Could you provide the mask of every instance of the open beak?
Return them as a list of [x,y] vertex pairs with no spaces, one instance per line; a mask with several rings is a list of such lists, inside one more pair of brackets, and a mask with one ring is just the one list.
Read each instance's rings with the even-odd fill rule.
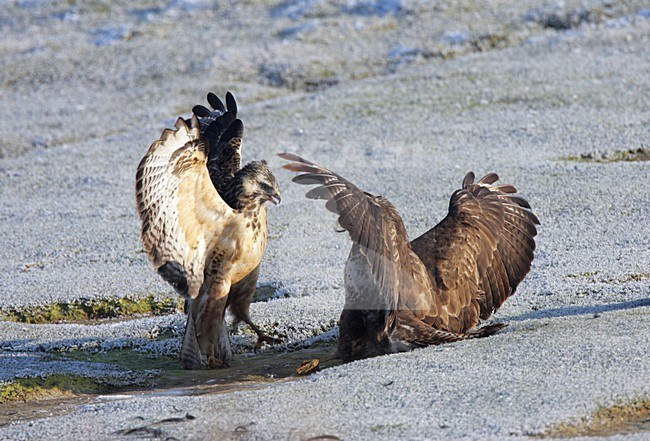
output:
[[277,193],[273,195],[269,195],[269,200],[275,205],[279,205],[281,201],[281,197],[279,193]]

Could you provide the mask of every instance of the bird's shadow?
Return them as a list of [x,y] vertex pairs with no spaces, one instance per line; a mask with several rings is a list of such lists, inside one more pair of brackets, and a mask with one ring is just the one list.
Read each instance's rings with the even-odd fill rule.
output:
[[608,312],[626,310],[650,306],[650,298],[600,305],[567,306],[551,309],[546,309],[528,312],[517,316],[504,318],[504,322],[515,322],[534,319],[553,318],[574,316],[599,314]]

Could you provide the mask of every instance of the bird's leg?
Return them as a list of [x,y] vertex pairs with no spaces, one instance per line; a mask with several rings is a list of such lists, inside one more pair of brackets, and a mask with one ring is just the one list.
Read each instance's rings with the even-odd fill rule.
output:
[[281,341],[268,336],[255,325],[250,318],[249,307],[255,292],[259,273],[259,265],[242,280],[232,286],[229,296],[229,308],[237,323],[243,321],[248,324],[253,331],[257,334],[258,338],[255,348],[259,349],[263,342],[271,344],[276,344]]
[[223,361],[218,358],[217,358],[215,349],[213,344],[210,344],[209,347],[208,351],[209,355],[208,355],[206,364],[208,369],[222,368],[227,367],[223,362]]
[[230,288],[230,283],[220,280],[215,280],[205,294],[201,299],[201,304],[198,311],[198,317],[196,321],[196,334],[199,347],[201,352],[205,358],[208,367],[229,367],[232,356],[228,334],[224,318],[228,292]]
[[254,349],[259,349],[264,342],[268,344],[277,344],[282,343],[280,339],[269,336],[265,333],[248,318],[243,319],[251,328],[257,334],[258,338],[257,342]]

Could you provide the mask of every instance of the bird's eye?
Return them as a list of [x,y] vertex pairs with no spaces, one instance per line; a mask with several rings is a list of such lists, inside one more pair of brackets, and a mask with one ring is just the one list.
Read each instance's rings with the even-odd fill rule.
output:
[[261,183],[261,188],[266,192],[273,190],[271,189],[273,188],[269,185],[265,183]]

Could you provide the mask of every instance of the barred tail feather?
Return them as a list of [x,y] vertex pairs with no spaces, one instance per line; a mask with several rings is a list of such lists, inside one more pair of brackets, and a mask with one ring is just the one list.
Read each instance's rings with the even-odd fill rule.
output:
[[184,335],[180,355],[181,369],[199,369],[205,366],[196,335],[196,331],[194,321],[191,311],[191,305],[189,305],[188,310],[189,311]]

